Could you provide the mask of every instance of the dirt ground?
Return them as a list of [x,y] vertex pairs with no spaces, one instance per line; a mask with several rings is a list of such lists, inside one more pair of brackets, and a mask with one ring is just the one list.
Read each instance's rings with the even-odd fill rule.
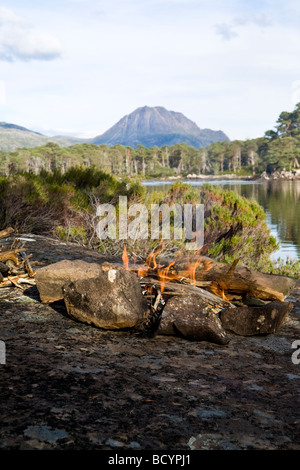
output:
[[[0,366],[0,398],[1,413],[0,450],[167,450],[171,451],[216,450],[300,450],[300,364],[291,360],[300,356],[292,346],[293,342],[300,339],[300,284],[287,299],[294,302],[294,309],[277,334],[267,336],[245,337],[232,335],[230,343],[226,347],[204,342],[191,342],[178,337],[157,336],[150,339],[131,331],[107,331],[76,322],[68,317],[62,301],[51,305],[41,304],[36,286],[30,287],[23,291],[17,288],[0,288],[0,338],[6,345],[6,363]],[[66,245],[47,238],[30,236],[36,241],[26,242],[26,251],[33,254],[33,260],[48,264],[65,259],[80,259],[94,261],[109,258],[73,245]]]

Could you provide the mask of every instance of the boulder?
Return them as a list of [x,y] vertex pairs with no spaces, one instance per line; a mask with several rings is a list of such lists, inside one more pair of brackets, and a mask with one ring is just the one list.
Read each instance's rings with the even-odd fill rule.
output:
[[286,317],[291,311],[293,307],[293,302],[271,302],[262,306],[252,307],[238,307],[234,309],[223,309],[220,313],[220,319],[224,329],[229,332],[244,336],[261,335],[271,334],[277,332],[281,327]]
[[8,275],[9,271],[9,267],[4,263],[0,262],[0,274],[2,274],[2,276],[6,277]]
[[133,328],[143,321],[146,317],[149,311],[147,303],[143,296],[138,278],[135,274],[123,269],[114,269],[113,267],[109,269],[103,269],[96,278],[78,280],[70,283],[63,287],[63,293],[64,299],[69,316],[78,321],[94,325],[94,326],[106,329],[116,329]]
[[35,277],[36,285],[40,295],[41,301],[45,303],[49,303],[64,299],[63,298],[62,286],[76,280],[90,278],[98,276],[101,271],[101,265],[96,263],[90,263],[80,260],[68,261],[70,260],[63,260],[61,261],[44,267],[37,270]]
[[162,314],[160,324],[157,330],[156,334],[161,335],[180,335],[190,340],[199,341],[207,341],[223,345],[228,344],[229,338],[220,321],[219,315],[213,310],[208,302],[196,294],[191,294],[187,296],[177,297],[173,297],[168,300]]

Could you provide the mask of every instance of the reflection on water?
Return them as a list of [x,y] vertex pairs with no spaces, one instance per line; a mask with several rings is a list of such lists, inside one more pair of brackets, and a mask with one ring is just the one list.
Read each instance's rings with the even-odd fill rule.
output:
[[[280,250],[272,254],[273,259],[289,257],[295,259],[300,258],[300,181],[268,181],[260,182],[256,181],[226,180],[211,180],[207,181],[191,180],[185,180],[183,181],[194,186],[200,186],[207,183],[218,185],[225,189],[234,190],[239,194],[249,199],[255,199],[265,209],[267,223],[273,236],[280,242]],[[144,183],[149,191],[154,190],[166,190],[170,187],[171,181],[145,181]]]

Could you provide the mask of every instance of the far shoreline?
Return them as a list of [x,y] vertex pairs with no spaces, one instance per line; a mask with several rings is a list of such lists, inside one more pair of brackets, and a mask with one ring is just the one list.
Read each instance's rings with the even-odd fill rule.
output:
[[186,180],[193,181],[223,181],[221,180],[234,181],[238,180],[241,181],[256,181],[260,182],[287,181],[300,181],[300,170],[294,172],[282,170],[283,171],[276,171],[269,175],[264,171],[261,175],[243,176],[233,174],[217,175],[202,175],[190,174],[186,176],[179,175],[177,176],[159,177],[147,178],[143,179],[143,183],[149,181],[156,181],[158,182],[163,181],[172,183],[173,182]]

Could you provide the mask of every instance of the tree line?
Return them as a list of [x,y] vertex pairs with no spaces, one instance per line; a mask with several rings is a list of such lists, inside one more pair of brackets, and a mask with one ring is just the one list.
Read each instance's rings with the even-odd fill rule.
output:
[[292,171],[300,167],[300,102],[292,112],[282,112],[276,123],[275,130],[268,130],[263,137],[254,139],[217,142],[206,147],[198,148],[182,143],[169,146],[165,145],[161,147],[154,146],[149,148],[139,144],[137,148],[121,145],[115,145],[110,147],[106,145],[78,144],[68,147],[61,147],[55,143],[51,143],[30,149],[24,148],[8,153],[0,152],[0,174],[8,174],[19,171],[38,173],[43,170],[52,172],[58,170],[63,173],[74,166],[93,167],[117,176],[141,176],[145,178],[167,177],[173,176],[233,174],[243,176],[258,175],[265,171],[269,173],[283,169]]

